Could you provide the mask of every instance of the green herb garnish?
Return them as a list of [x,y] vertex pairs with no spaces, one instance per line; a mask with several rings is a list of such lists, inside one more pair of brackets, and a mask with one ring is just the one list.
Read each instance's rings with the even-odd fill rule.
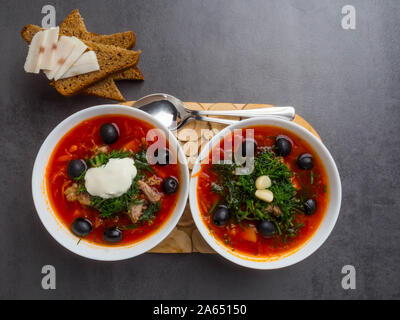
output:
[[146,155],[147,151],[146,150],[142,150],[142,151],[135,153],[134,156],[135,165],[138,169],[145,170],[149,172],[154,174],[155,173],[152,167],[148,164]]
[[118,150],[113,150],[109,153],[101,153],[97,154],[88,160],[89,164],[93,167],[99,167],[106,164],[110,159],[114,158],[118,158],[120,159],[130,157],[134,157],[134,156],[130,151]]
[[106,199],[96,196],[90,196],[91,202],[89,206],[99,211],[102,218],[112,217],[111,216],[117,213],[124,212],[128,212],[130,208],[130,205],[134,203],[138,194],[139,194],[139,190],[137,186],[137,182],[141,176],[138,174],[133,180],[131,185],[127,192],[120,196],[115,198]]
[[150,203],[146,209],[147,210],[144,210],[142,214],[139,218],[139,221],[151,221],[155,219],[156,215],[155,215],[161,208],[161,203],[159,202],[155,203]]
[[[233,215],[233,219],[242,227],[242,221],[247,220],[269,220],[273,222],[277,229],[277,233],[284,238],[289,238],[295,236],[301,227],[295,223],[295,217],[297,212],[302,212],[301,202],[297,194],[297,191],[292,182],[293,174],[291,170],[282,162],[281,158],[276,156],[271,150],[266,150],[257,154],[254,160],[254,168],[253,172],[247,175],[236,175],[235,170],[238,166],[234,164],[215,164],[211,167],[218,179],[217,183],[212,185],[212,191],[221,195],[223,204],[227,205]],[[265,202],[255,197],[255,180],[261,175],[268,175],[272,181],[272,185],[269,189],[274,193],[274,201],[270,204]],[[280,214],[276,216],[271,210],[271,205],[279,206]]]

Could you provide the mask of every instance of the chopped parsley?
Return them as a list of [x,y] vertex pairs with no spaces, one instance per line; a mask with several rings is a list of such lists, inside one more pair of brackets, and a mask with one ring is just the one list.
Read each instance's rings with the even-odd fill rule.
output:
[[[297,195],[297,191],[292,182],[293,173],[279,157],[269,150],[264,150],[257,154],[254,160],[254,170],[249,175],[235,175],[235,169],[239,166],[235,164],[215,164],[211,167],[218,179],[217,183],[212,184],[211,188],[213,192],[220,194],[222,203],[226,205],[230,210],[234,220],[241,226],[243,220],[268,220],[274,223],[278,234],[285,238],[295,237],[302,225],[295,222],[295,217],[297,212],[302,212],[301,201]],[[274,201],[270,204],[265,202],[255,197],[255,182],[258,177],[264,175],[269,176],[272,181],[270,189],[274,195]],[[280,211],[280,215],[275,215],[270,211],[271,204],[279,207]]]

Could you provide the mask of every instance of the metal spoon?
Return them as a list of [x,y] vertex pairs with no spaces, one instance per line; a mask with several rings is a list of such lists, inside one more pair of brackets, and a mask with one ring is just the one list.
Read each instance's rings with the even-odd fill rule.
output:
[[275,107],[244,110],[208,111],[203,111],[191,110],[185,107],[182,101],[169,94],[158,93],[145,96],[134,103],[132,106],[140,109],[150,114],[159,120],[172,131],[176,131],[186,124],[195,120],[208,121],[225,124],[232,124],[237,122],[237,120],[232,120],[209,117],[205,117],[208,115],[217,116],[233,116],[250,118],[255,117],[267,116],[280,118],[291,121],[295,116],[295,109],[292,107]]

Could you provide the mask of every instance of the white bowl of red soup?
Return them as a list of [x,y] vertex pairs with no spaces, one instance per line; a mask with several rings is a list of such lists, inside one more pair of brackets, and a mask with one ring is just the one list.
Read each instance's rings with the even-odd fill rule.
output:
[[103,105],[85,109],[72,115],[58,125],[48,136],[39,151],[34,166],[32,180],[33,199],[40,218],[46,228],[55,239],[66,248],[79,255],[98,260],[118,260],[130,258],[150,250],[164,239],[176,225],[184,209],[187,200],[189,179],[186,159],[174,136],[156,119],[144,112],[130,107],[114,105]]
[[202,150],[192,172],[189,195],[192,214],[197,227],[204,238],[212,248],[224,257],[242,266],[258,269],[272,269],[285,267],[301,261],[320,247],[332,230],[338,217],[341,200],[341,187],[340,178],[334,161],[328,150],[318,138],[308,131],[295,123],[279,119],[259,118],[241,121],[224,129],[209,142]]

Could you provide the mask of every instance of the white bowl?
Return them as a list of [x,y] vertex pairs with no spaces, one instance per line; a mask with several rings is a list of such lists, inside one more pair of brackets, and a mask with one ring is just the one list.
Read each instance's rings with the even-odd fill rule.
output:
[[[245,267],[257,269],[273,269],[282,268],[296,263],[308,257],[320,247],[328,237],[332,230],[335,224],[339,214],[341,202],[341,184],[339,174],[334,161],[328,150],[318,138],[308,131],[295,123],[280,119],[266,118],[253,118],[238,122],[227,127],[214,137],[202,151],[195,163],[192,172],[192,177],[190,183],[189,198],[192,215],[198,229],[208,244],[217,252],[225,258],[235,263]],[[197,194],[197,185],[198,179],[197,174],[200,169],[200,162],[209,155],[209,151],[217,145],[227,134],[235,129],[245,128],[258,125],[268,125],[281,127],[290,131],[307,141],[319,156],[325,167],[328,176],[330,195],[327,211],[319,227],[307,242],[300,247],[295,252],[272,258],[258,257],[251,257],[238,253],[233,253],[230,249],[225,246],[212,235],[202,219],[198,205]]]
[[[130,107],[119,105],[101,105],[88,108],[78,112],[72,115],[60,123],[48,136],[42,145],[35,160],[32,177],[32,190],[34,203],[39,216],[45,227],[55,240],[57,240],[64,247],[77,254],[92,259],[110,261],[127,259],[138,255],[148,251],[158,244],[171,232],[178,222],[183,212],[187,201],[189,177],[186,159],[176,139],[163,124],[153,117],[143,111]],[[128,115],[147,122],[153,125],[164,133],[169,140],[170,146],[178,152],[179,162],[181,177],[181,186],[177,204],[174,211],[170,217],[157,232],[137,243],[124,246],[108,247],[87,242],[83,240],[77,245],[78,238],[72,234],[68,228],[60,221],[49,204],[47,190],[45,180],[45,171],[50,157],[55,147],[62,137],[72,128],[83,121],[103,114],[119,114]]]

